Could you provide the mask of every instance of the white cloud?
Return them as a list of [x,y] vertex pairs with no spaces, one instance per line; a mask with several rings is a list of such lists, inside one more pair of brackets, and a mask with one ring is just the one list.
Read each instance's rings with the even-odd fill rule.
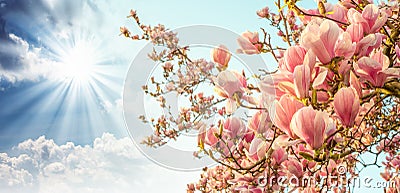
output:
[[80,146],[70,142],[62,145],[58,145],[52,140],[41,136],[35,140],[29,139],[19,144],[9,153],[0,153],[0,192],[26,192],[51,193],[55,192],[88,193],[111,193],[116,192],[120,193],[131,192],[139,193],[143,192],[178,192],[185,191],[185,184],[195,180],[198,175],[196,172],[192,173],[172,171],[158,166],[147,160],[137,151],[130,138],[126,137],[117,140],[112,134],[104,133],[101,137],[94,140],[92,145]]
[[[131,55],[132,44],[124,38],[119,36],[119,26],[123,25],[125,17],[129,10],[122,1],[111,5],[108,1],[99,1],[83,0],[69,1],[39,0],[32,3],[21,0],[5,0],[1,2],[5,8],[0,8],[0,83],[5,82],[10,84],[14,84],[23,81],[36,81],[40,79],[54,79],[60,76],[60,56],[73,47],[74,42],[80,39],[93,43],[100,56],[101,61],[105,61],[109,64],[128,65]],[[115,11],[117,10],[124,10],[124,14]],[[0,86],[0,91],[5,89]],[[121,22],[116,22],[119,18]]]
[[55,62],[42,56],[42,52],[40,48],[37,48],[29,44],[28,42],[14,34],[9,34],[9,41],[2,41],[3,44],[0,46],[2,50],[0,54],[2,55],[0,58],[0,81],[3,80],[7,81],[11,83],[15,83],[20,81],[25,80],[35,81],[42,77],[46,76],[50,74],[54,68]]

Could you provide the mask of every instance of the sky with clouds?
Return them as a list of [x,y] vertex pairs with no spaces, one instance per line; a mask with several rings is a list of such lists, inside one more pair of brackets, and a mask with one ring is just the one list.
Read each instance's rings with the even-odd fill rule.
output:
[[[132,21],[126,18],[130,9],[136,9],[143,22],[154,25],[161,22],[171,29],[198,24],[221,27],[239,35],[246,30],[255,31],[262,27],[268,28],[268,24],[257,17],[255,11],[265,6],[267,1],[263,0],[234,2],[226,0],[217,1],[209,0],[198,1],[122,0],[109,1],[103,0],[0,0],[0,192],[136,192],[184,192],[187,183],[198,179],[198,171],[178,171],[165,168],[147,158],[134,144],[126,127],[123,111],[123,96],[125,80],[132,62],[146,46],[146,42],[133,42],[119,36],[119,26],[134,27]],[[143,99],[135,98],[124,105],[130,105],[132,113],[136,115],[145,108]],[[133,96],[141,90],[134,78],[131,82]],[[177,157],[151,150],[153,155],[158,154],[168,158],[173,163]],[[141,123],[133,121],[133,131],[148,128]],[[139,67],[135,67],[134,72],[146,78]],[[204,57],[210,57],[208,51]],[[85,59],[79,61],[74,58]]]

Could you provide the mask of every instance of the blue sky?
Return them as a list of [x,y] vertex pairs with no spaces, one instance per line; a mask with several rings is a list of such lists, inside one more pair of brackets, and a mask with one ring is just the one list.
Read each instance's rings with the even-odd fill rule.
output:
[[[215,1],[211,0],[197,1],[160,1],[118,0],[114,1],[98,0],[0,0],[0,153],[0,186],[0,192],[17,191],[26,192],[118,192],[132,191],[137,192],[183,192],[187,183],[197,179],[199,172],[182,172],[166,169],[146,159],[135,147],[130,139],[124,122],[122,98],[125,78],[131,63],[145,46],[146,42],[132,42],[118,35],[120,26],[134,27],[132,21],[126,18],[130,9],[137,9],[143,23],[155,25],[161,23],[171,29],[198,24],[221,27],[239,34],[247,30],[255,31],[262,27],[269,28],[266,22],[258,18],[255,12],[265,6],[267,2],[263,0],[231,2],[227,0]],[[139,130],[146,127],[139,122],[135,128]],[[132,101],[139,106],[143,106],[143,101]],[[131,91],[140,92],[139,84]],[[265,64],[273,68],[276,64]]]

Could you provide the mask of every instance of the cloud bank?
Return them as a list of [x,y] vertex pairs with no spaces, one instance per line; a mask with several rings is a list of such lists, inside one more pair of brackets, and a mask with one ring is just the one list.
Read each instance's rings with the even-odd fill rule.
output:
[[[63,145],[58,145],[52,140],[46,139],[43,135],[35,140],[30,139],[23,142],[13,148],[12,152],[8,153],[0,153],[0,192],[38,192],[42,193],[53,192],[82,192],[86,193],[93,192],[97,193],[106,192],[148,192],[144,189],[155,185],[151,182],[157,182],[157,177],[148,174],[160,169],[155,168],[140,155],[129,138],[116,139],[112,134],[106,133],[99,138],[96,138],[92,145],[80,146],[69,142]],[[184,187],[178,188],[184,191]]]

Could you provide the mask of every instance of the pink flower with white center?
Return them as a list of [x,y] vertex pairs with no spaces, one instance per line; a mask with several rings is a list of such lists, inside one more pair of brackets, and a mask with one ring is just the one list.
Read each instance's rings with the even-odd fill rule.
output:
[[270,110],[272,122],[281,130],[286,133],[289,137],[294,138],[294,136],[291,129],[290,128],[290,123],[294,114],[301,108],[305,106],[304,105],[293,97],[287,94],[281,97],[279,101],[275,101],[272,107],[275,108]]
[[[245,77],[241,74],[235,71],[232,71],[226,70],[219,73],[215,81],[214,81],[216,85],[214,88],[214,90],[218,95],[222,97],[227,98],[226,108],[226,112],[228,115],[233,113],[237,108],[237,104],[236,100],[240,100],[240,96],[241,97],[244,92],[246,87],[247,87],[247,83]],[[235,98],[235,94],[238,98]]]
[[263,45],[259,43],[259,36],[258,32],[254,32],[246,31],[248,32],[244,32],[237,40],[240,47],[241,48],[237,51],[240,53],[243,53],[251,55],[252,54],[259,54],[261,50]]
[[293,116],[291,122],[290,127],[293,133],[297,135],[300,139],[304,140],[312,149],[317,149],[321,147],[324,142],[325,136],[335,130],[335,126],[332,120],[330,120],[329,115],[325,112],[315,110],[310,106],[304,107],[297,111]]
[[[301,36],[301,45],[307,49],[311,49],[321,62],[324,64],[328,63],[335,57],[341,56],[346,58],[350,56],[349,52],[350,53],[354,51],[354,47],[351,42],[350,35],[341,35],[344,31],[334,22],[330,20],[323,20],[322,23],[318,24],[321,20],[317,19],[313,19],[307,26],[303,32]],[[339,45],[345,43],[347,47],[343,46]]]
[[354,88],[348,87],[347,88],[343,88],[338,91],[335,95],[334,100],[334,108],[336,113],[344,126],[351,127],[353,126],[356,118],[358,114],[360,107],[359,97]]
[[231,54],[228,49],[224,45],[220,45],[218,48],[214,48],[211,52],[212,58],[215,63],[217,63],[220,69],[226,69],[230,60],[231,56]]
[[399,77],[400,73],[400,69],[398,68],[388,68],[390,61],[389,63],[389,58],[382,53],[382,51],[379,51],[379,52],[372,54],[371,57],[363,57],[359,59],[357,63],[354,64],[354,68],[357,75],[360,76],[361,81],[368,81],[374,86],[378,87],[382,87],[388,78]]

